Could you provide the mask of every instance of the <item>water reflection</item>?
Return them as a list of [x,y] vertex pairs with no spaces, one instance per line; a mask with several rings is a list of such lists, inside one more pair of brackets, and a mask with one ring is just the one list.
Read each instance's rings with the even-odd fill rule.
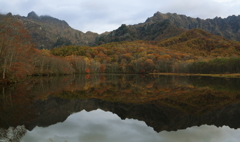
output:
[[198,142],[214,141],[223,142],[227,141],[236,142],[240,139],[239,130],[233,130],[228,127],[216,128],[218,127],[204,125],[200,127],[192,127],[187,129],[174,132],[168,132],[164,131],[160,133],[156,133],[151,127],[147,127],[144,122],[131,119],[122,120],[116,115],[109,112],[105,112],[99,109],[94,111],[89,112],[83,111],[74,114],[68,117],[63,123],[59,123],[46,128],[36,127],[33,131],[29,132],[22,138],[21,142],[40,142],[44,141],[65,142],[77,142],[81,141],[86,142],[121,142],[123,141],[140,142],[191,142],[191,141]]
[[[217,132],[222,132],[227,135],[226,138],[235,133],[231,128],[240,128],[240,86],[239,88],[240,79],[231,79],[204,77],[163,76],[118,75],[111,75],[98,74],[94,75],[89,75],[31,78],[22,83],[10,86],[0,86],[0,116],[0,137],[4,139],[20,139],[26,133],[20,130],[28,130],[28,133],[24,136],[25,141],[32,139],[41,138],[36,133],[46,132],[46,137],[41,137],[46,140],[50,141],[56,137],[56,141],[61,141],[61,139],[71,137],[70,141],[78,140],[79,141],[95,140],[94,138],[105,141],[109,140],[116,141],[116,137],[122,141],[123,135],[129,135],[129,141],[140,140],[150,141],[154,139],[160,141],[177,138],[185,136],[181,139],[201,137],[199,134],[193,134],[189,131],[212,131],[216,134],[208,139],[218,136]],[[95,110],[92,117],[82,110],[92,111]],[[55,132],[54,137],[47,136],[48,131]],[[201,125],[216,125],[211,127]],[[55,126],[59,132],[52,129]],[[164,131],[178,131],[168,133]],[[103,112],[96,109],[100,109],[108,112]],[[54,124],[60,123],[61,127]],[[80,112],[73,115],[70,115],[75,112]],[[121,121],[121,119],[126,119],[126,121]],[[234,135],[233,139],[238,137]],[[193,126],[201,126],[199,128]],[[16,136],[8,138],[12,135]],[[110,112],[117,114],[113,115]],[[173,137],[172,133],[176,134]],[[71,122],[68,122],[70,118]],[[64,135],[70,133],[70,135]]]

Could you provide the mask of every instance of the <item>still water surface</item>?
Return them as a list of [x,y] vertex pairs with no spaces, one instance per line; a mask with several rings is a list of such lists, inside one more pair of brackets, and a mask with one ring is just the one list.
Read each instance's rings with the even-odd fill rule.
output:
[[119,75],[93,75],[89,76],[72,76],[44,78],[32,78],[14,86],[1,86],[0,129],[0,141],[8,142],[12,141],[29,142],[115,142],[121,141],[138,142],[199,142],[238,142],[240,139],[240,89],[238,85],[240,79],[228,79],[204,77],[159,76]]

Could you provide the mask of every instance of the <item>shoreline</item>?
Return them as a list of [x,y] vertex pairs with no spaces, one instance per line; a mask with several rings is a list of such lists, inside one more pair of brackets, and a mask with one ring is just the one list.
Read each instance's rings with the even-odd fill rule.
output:
[[157,75],[162,75],[177,76],[204,76],[215,77],[230,78],[240,78],[240,73],[234,73],[230,74],[232,73],[226,74],[198,74],[184,73],[150,73],[148,74]]

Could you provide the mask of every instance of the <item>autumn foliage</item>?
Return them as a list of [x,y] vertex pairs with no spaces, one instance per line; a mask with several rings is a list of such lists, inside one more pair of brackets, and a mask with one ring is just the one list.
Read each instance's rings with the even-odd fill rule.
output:
[[23,27],[23,24],[17,21],[16,21],[10,17],[5,17],[4,20],[0,21],[0,51],[0,70],[2,74],[2,79],[4,80],[7,78],[15,78],[13,77],[19,78],[23,78],[33,73],[33,68],[31,65],[31,59],[27,57],[32,54],[34,51],[33,47],[30,41],[30,37],[27,32]]
[[[54,48],[51,52],[53,55],[65,57],[68,56],[76,56],[81,58],[85,58],[86,65],[92,68],[96,68],[95,70],[91,69],[91,72],[121,73],[139,73],[143,74],[143,69],[145,73],[155,72],[153,73],[162,72],[187,73],[196,73],[197,68],[201,68],[201,64],[195,64],[198,62],[208,62],[216,58],[225,59],[231,58],[235,58],[239,57],[240,53],[240,43],[238,42],[225,39],[220,36],[214,35],[199,29],[194,29],[183,33],[178,36],[167,39],[156,41],[152,41],[114,42],[95,47],[81,46],[67,46],[59,48]],[[227,66],[226,61],[221,70],[232,73],[237,72],[239,71],[233,68],[237,67],[234,65],[226,67]],[[215,67],[213,66],[209,66],[204,73],[211,73],[210,69]],[[214,65],[216,66],[223,63],[218,62]],[[222,71],[214,71],[214,73],[222,73]]]
[[[211,34],[199,29],[190,30],[172,38],[155,41],[150,41],[114,42],[93,47],[72,45],[55,48],[51,51],[46,49],[40,50],[35,49],[30,37],[27,31],[24,27],[23,23],[15,18],[8,16],[1,16],[0,27],[0,56],[1,54],[0,63],[1,81],[16,81],[30,75],[62,75],[78,73],[88,74],[93,73],[137,73],[141,74],[162,72],[173,73],[235,73],[240,71],[237,63],[240,52],[240,43],[235,41],[231,41],[215,35]],[[212,68],[217,69],[213,71],[210,69]]]
[[146,73],[152,72],[155,70],[157,72],[171,72],[173,63],[175,62],[179,63],[183,61],[187,63],[198,58],[191,54],[187,54],[176,50],[171,50],[161,47],[155,46],[157,45],[148,44],[143,41],[135,41],[133,42],[127,42],[111,43],[105,44],[100,47],[72,46],[67,46],[59,48],[55,48],[50,52],[54,55],[69,58],[69,56],[73,56],[81,58],[85,58],[85,64],[90,67],[91,72],[96,72],[119,73],[141,73],[142,70],[145,70]]
[[0,82],[14,82],[24,78],[29,75],[39,75],[62,74],[68,74],[73,73],[73,69],[69,62],[64,58],[56,57],[51,54],[49,50],[39,50],[35,49],[33,44],[31,43],[31,39],[27,31],[24,27],[23,23],[10,16],[1,16],[0,27],[0,67],[1,77]]

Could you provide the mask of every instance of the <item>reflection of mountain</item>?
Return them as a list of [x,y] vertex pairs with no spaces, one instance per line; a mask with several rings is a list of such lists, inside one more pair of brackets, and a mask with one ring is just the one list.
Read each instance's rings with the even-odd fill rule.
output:
[[239,128],[240,126],[239,117],[240,119],[240,104],[235,104],[227,106],[221,109],[218,109],[203,115],[199,116],[184,113],[180,110],[159,104],[139,104],[141,105],[130,104],[114,103],[103,101],[98,99],[78,100],[65,100],[57,98],[51,98],[45,102],[39,101],[35,103],[36,111],[39,115],[36,119],[29,124],[25,124],[27,128],[31,130],[36,126],[48,126],[54,124],[58,122],[63,122],[71,113],[76,112],[83,110],[91,111],[99,108],[103,110],[112,112],[116,114],[123,119],[127,118],[131,118],[143,121],[149,126],[154,128],[155,131],[159,132],[164,130],[171,131],[175,131],[179,129],[185,129],[192,126],[199,126],[204,124],[220,126],[226,125],[232,128]]
[[[188,77],[171,77],[165,76],[147,77],[124,75],[126,76],[106,75],[92,75],[91,77],[79,76],[67,76],[59,78],[44,78],[36,80],[30,80],[17,86],[13,87],[14,89],[9,88],[1,90],[6,92],[0,99],[1,103],[0,110],[0,127],[8,128],[10,126],[25,125],[30,131],[36,126],[48,126],[59,122],[63,122],[70,114],[84,110],[91,111],[99,108],[106,111],[110,111],[116,114],[123,119],[128,118],[138,119],[144,121],[156,131],[168,130],[169,131],[183,129],[192,126],[206,124],[220,126],[227,125],[233,128],[240,128],[240,123],[238,119],[240,116],[240,99],[238,90],[230,91],[228,86],[234,86],[234,84],[240,81],[236,79],[223,80],[225,79],[208,78]],[[226,88],[218,87],[222,90],[217,90],[213,87],[209,88],[206,85],[209,80],[212,87],[216,82],[218,86],[225,85]],[[202,86],[200,88],[196,86]],[[202,82],[204,80],[205,84]]]

